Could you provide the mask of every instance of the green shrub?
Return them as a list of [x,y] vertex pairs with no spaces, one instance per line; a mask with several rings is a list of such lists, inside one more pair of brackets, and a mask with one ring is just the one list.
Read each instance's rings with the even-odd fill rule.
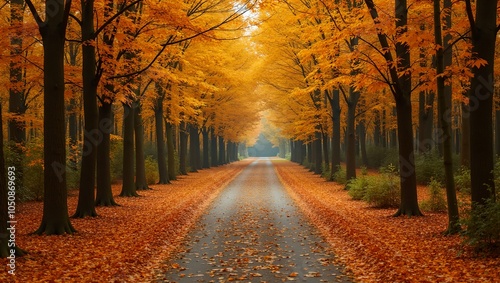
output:
[[471,180],[470,171],[471,170],[466,167],[460,167],[458,171],[455,173],[454,177],[454,181],[456,189],[456,190],[470,195],[471,187]]
[[368,179],[369,180],[364,197],[364,200],[371,204],[372,206],[380,208],[394,207],[398,207],[400,203],[400,192],[399,179],[396,175],[396,170],[395,166],[391,165],[384,169],[382,174]]
[[340,165],[337,167],[337,171],[334,173],[333,177],[333,181],[337,182],[338,183],[346,185],[347,183],[346,175],[346,171],[345,168]]
[[381,167],[386,167],[389,165],[395,165],[397,169],[399,162],[399,153],[397,149],[395,148],[389,148],[384,150],[384,157],[381,164]]
[[145,160],[145,161],[146,181],[148,185],[153,184],[155,184],[159,179],[159,174],[157,160],[153,159],[153,156],[147,156]]
[[432,153],[421,154],[415,155],[415,167],[418,184],[428,184],[433,179],[439,182],[444,183],[445,180],[443,159],[439,155],[437,152],[430,152]]
[[421,204],[422,209],[425,210],[435,212],[439,212],[446,211],[447,207],[446,200],[444,194],[444,190],[442,185],[439,181],[432,179],[428,186],[429,197],[430,196],[429,200],[423,201]]
[[379,176],[368,177],[370,176],[362,176],[355,179],[351,179],[347,185],[349,197],[350,195],[352,199],[357,200],[363,200],[365,197],[366,192],[368,187],[374,183],[374,179]]
[[472,247],[480,252],[500,252],[500,202],[496,202],[492,200],[487,200],[486,204],[477,206],[472,210],[469,213],[462,222],[466,227],[466,229],[463,233],[464,239],[464,243]]

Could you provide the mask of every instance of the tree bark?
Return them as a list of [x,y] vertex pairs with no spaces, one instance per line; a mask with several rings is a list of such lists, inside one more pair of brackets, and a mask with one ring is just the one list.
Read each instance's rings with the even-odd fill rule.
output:
[[[69,7],[71,2],[51,1],[46,3],[51,5],[54,9],[46,9],[45,22],[38,22],[43,45],[44,57],[44,114],[44,159],[44,200],[42,220],[40,226],[34,233],[50,235],[55,234],[71,234],[76,231],[71,224],[69,219],[67,201],[66,170],[66,139],[64,94],[65,90],[64,71],[64,50],[67,19],[65,12],[65,6]],[[32,14],[37,15],[35,8],[30,6]]]
[[203,154],[202,152],[203,157],[202,159],[203,161],[202,168],[210,168],[209,155],[210,151],[209,150],[209,130],[205,127],[202,128],[203,148]]
[[179,156],[180,162],[179,160],[180,174],[183,175],[187,175],[187,163],[186,165],[187,159],[187,148],[188,138],[186,126],[185,122],[181,122],[180,125],[179,133],[180,139],[179,152]]
[[201,169],[200,162],[200,142],[199,137],[198,126],[196,125],[190,124],[188,125],[189,133],[189,154],[190,166],[191,172],[198,172],[198,169]]
[[134,170],[134,110],[135,110],[133,106],[126,103],[123,103],[124,116],[123,121],[123,179],[122,188],[120,196],[127,197],[135,197],[139,196],[136,190],[135,182],[134,177],[135,177]]
[[[392,84],[390,86],[396,102],[397,126],[397,133],[399,145],[399,160],[401,195],[401,204],[394,216],[406,215],[411,216],[418,216],[422,215],[418,205],[414,156],[413,149],[413,133],[412,116],[411,93],[411,73],[407,72],[402,75],[398,75],[398,69],[403,70],[407,70],[411,63],[409,46],[403,42],[396,41],[396,61],[393,59],[386,35],[380,32],[377,36],[383,49],[387,50],[384,54],[386,62],[392,65],[389,69],[389,73]],[[396,28],[398,28],[398,37],[406,32],[407,24],[407,4],[406,0],[395,0],[396,22]],[[379,22],[378,13],[372,0],[365,0],[370,12],[375,25]],[[397,62],[397,69],[394,65],[393,62]]]
[[365,122],[362,120],[361,120],[358,125],[358,134],[360,146],[360,153],[362,162],[365,167],[368,167],[368,160],[366,146],[366,129]]
[[470,141],[471,157],[470,161],[471,175],[471,193],[473,206],[478,205],[485,204],[488,199],[495,199],[495,187],[493,171],[494,165],[492,111],[494,91],[494,75],[495,45],[497,29],[496,19],[497,15],[497,1],[483,0],[476,1],[476,15],[474,20],[472,13],[470,6],[470,0],[466,0],[468,8],[469,18],[471,24],[472,42],[473,47],[472,52],[487,62],[487,64],[476,68],[472,68],[473,76],[469,93],[470,133]]
[[177,175],[176,168],[175,150],[174,145],[174,141],[173,126],[170,122],[166,121],[165,120],[166,125],[166,129],[167,151],[167,164],[168,176],[169,180],[176,180]]
[[96,206],[118,206],[114,199],[111,186],[111,176],[110,153],[110,135],[113,131],[112,104],[110,101],[103,101],[99,107],[99,120],[100,130],[102,134],[102,140],[97,147],[97,181]]
[[360,94],[359,92],[354,90],[352,86],[349,89],[349,96],[346,102],[348,107],[347,112],[347,119],[346,138],[347,136],[346,145],[346,180],[356,179],[356,138],[355,123],[356,107],[359,100]]
[[210,130],[211,147],[210,148],[211,162],[211,166],[215,167],[219,165],[218,159],[218,155],[217,148],[218,148],[217,141],[217,136],[215,135],[215,131],[213,127]]
[[142,106],[140,101],[135,101],[134,117],[134,121],[135,143],[135,159],[136,181],[135,179],[136,190],[147,190],[152,189],[147,185],[145,164],[144,147],[144,129],[142,117]]
[[[452,145],[451,116],[452,112],[451,105],[451,93],[445,93],[445,78],[443,77],[445,68],[443,47],[444,49],[442,34],[441,31],[441,15],[440,0],[434,0],[434,26],[435,42],[437,46],[443,46],[442,48],[436,50],[437,93],[438,99],[438,110],[442,133],[443,154],[445,177],[445,183],[448,208],[448,227],[446,232],[449,234],[456,234],[461,230],[460,228],[458,207],[453,174]],[[448,0],[449,8],[451,8],[451,2]]]
[[226,160],[225,143],[224,138],[221,136],[219,136],[218,139],[219,150],[218,163],[219,165],[223,165],[226,164]]
[[156,85],[157,95],[154,106],[155,120],[156,139],[157,155],[159,175],[159,179],[158,184],[170,184],[167,165],[166,160],[165,143],[164,139],[163,114],[163,109],[164,93],[159,84]]
[[75,218],[96,217],[97,213],[95,209],[95,193],[96,171],[97,145],[102,142],[102,134],[98,128],[97,88],[95,45],[92,43],[95,37],[94,26],[94,0],[88,0],[86,1],[81,1],[82,23],[81,27],[82,33],[82,60],[83,66],[82,70],[83,86],[84,122],[84,142],[82,152],[82,156],[79,195],[77,208],[75,214],[71,217]]

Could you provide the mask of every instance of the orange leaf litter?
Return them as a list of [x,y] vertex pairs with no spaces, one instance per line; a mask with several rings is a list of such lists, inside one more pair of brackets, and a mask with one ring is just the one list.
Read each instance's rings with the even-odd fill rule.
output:
[[[234,178],[251,161],[243,161],[205,170],[185,176],[181,176],[169,185],[152,185],[153,190],[139,191],[140,197],[114,197],[121,207],[97,207],[99,218],[71,219],[72,224],[79,231],[73,235],[53,236],[36,236],[27,234],[36,230],[40,224],[43,204],[39,202],[18,203],[16,234],[16,243],[30,253],[26,256],[16,259],[16,276],[8,275],[7,259],[1,259],[0,282],[149,282],[154,276],[154,272],[161,268],[170,253],[179,243],[205,209],[218,194],[222,188]],[[68,203],[70,216],[75,210],[77,202],[77,192],[70,192]],[[114,196],[120,193],[121,185],[113,185]]]
[[320,230],[331,246],[339,261],[345,265],[348,272],[352,273],[358,282],[500,282],[500,259],[477,257],[462,246],[460,236],[444,236],[440,233],[447,228],[447,217],[445,213],[433,213],[425,212],[425,217],[392,217],[396,210],[391,209],[375,209],[368,206],[365,202],[352,200],[342,186],[331,182],[327,182],[298,165],[288,162],[275,162],[277,173],[287,190],[302,210]]

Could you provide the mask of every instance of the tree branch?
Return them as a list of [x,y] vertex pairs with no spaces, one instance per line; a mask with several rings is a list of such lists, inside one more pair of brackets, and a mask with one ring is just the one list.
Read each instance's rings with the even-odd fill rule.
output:
[[43,26],[44,22],[39,15],[39,14],[36,9],[32,1],[31,0],[27,0],[25,1],[29,8],[29,9],[33,16],[39,28]]
[[474,18],[470,0],[465,0],[466,7],[466,11],[468,18],[473,38],[476,38],[477,34],[477,31]]

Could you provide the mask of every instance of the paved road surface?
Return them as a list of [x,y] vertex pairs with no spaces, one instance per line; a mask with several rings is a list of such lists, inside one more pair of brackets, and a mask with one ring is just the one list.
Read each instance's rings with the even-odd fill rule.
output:
[[262,158],[254,161],[232,182],[225,189],[199,221],[196,227],[187,237],[186,244],[175,258],[169,263],[173,268],[167,271],[164,282],[285,282],[291,281],[306,282],[353,282],[341,273],[341,269],[333,264],[333,256],[326,251],[326,244],[293,203],[278,179],[270,159]]

